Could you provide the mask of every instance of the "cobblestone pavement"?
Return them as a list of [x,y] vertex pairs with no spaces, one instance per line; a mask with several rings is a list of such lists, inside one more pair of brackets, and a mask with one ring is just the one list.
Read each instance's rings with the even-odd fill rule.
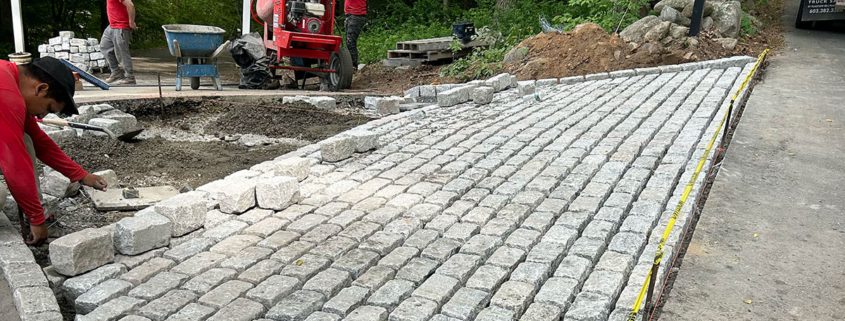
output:
[[[480,106],[470,103],[447,108],[427,108],[371,126],[383,145],[375,151],[336,163],[312,164],[309,177],[301,182],[301,201],[278,212],[256,208],[237,216],[210,211],[204,228],[166,247],[86,273],[88,289],[75,300],[81,320],[185,320],[469,320],[623,320],[649,268],[660,233],[681,192],[727,106],[726,96],[750,66],[721,69],[671,70],[657,74],[611,78],[537,88],[537,94],[520,98],[515,89],[498,93],[492,104]],[[671,248],[679,238],[676,232],[669,243]],[[686,209],[679,224],[685,224]]]

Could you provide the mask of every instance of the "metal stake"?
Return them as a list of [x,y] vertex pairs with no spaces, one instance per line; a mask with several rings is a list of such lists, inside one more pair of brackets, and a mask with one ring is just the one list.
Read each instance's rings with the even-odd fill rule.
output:
[[651,273],[646,297],[645,308],[646,315],[651,315],[653,311],[654,305],[653,298],[653,294],[659,268],[659,264],[656,260],[653,264]]
[[160,100],[160,102],[163,98],[161,86],[161,80],[160,73],[161,72],[157,73],[158,83],[158,88]]
[[731,119],[733,111],[734,104],[734,100],[731,100],[729,105],[728,114],[727,112],[725,123],[723,136],[721,141],[721,145],[723,149],[724,148],[727,141],[727,138],[728,132],[731,126]]

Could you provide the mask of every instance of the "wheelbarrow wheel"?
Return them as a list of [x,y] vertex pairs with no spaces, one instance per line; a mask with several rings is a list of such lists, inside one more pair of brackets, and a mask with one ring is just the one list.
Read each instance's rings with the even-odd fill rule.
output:
[[[191,89],[195,90],[199,89],[200,85],[200,77],[191,77],[190,80],[190,85]],[[195,58],[191,58],[193,59],[190,59],[191,64],[200,64],[200,63],[199,59]]]
[[337,91],[350,88],[352,83],[353,69],[351,56],[347,48],[341,47],[340,51],[336,53],[332,53],[330,61],[330,69],[334,69],[336,71],[328,75],[329,90],[333,91]]

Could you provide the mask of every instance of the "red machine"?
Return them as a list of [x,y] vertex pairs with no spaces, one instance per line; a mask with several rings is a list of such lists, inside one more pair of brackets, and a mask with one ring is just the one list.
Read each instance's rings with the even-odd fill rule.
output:
[[334,35],[335,0],[259,0],[251,6],[253,20],[264,26],[264,43],[269,55],[274,55],[276,59],[272,69],[286,69],[295,71],[297,81],[313,77],[320,77],[330,90],[334,91],[351,88],[353,69],[351,55],[343,44],[342,37]]

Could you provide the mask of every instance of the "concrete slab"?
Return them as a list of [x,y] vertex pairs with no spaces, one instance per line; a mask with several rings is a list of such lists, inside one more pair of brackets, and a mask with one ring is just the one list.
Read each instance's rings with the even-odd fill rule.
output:
[[97,209],[103,211],[110,211],[114,210],[121,211],[139,210],[150,206],[162,200],[179,194],[178,190],[171,186],[158,186],[154,187],[140,187],[136,188],[139,194],[139,198],[134,198],[128,199],[123,197],[123,189],[119,188],[111,188],[106,191],[98,191],[88,187],[84,188]]
[[786,47],[781,55],[772,58],[763,81],[757,86],[751,96],[697,226],[692,240],[661,316],[662,320],[840,320],[845,313],[843,266],[845,266],[845,193],[841,187],[841,178],[845,176],[845,133],[842,129],[845,121],[845,111],[842,107],[845,66],[840,62],[845,39],[841,33],[816,30],[798,30],[791,28],[797,12],[798,1],[789,1],[782,22],[787,30]]

